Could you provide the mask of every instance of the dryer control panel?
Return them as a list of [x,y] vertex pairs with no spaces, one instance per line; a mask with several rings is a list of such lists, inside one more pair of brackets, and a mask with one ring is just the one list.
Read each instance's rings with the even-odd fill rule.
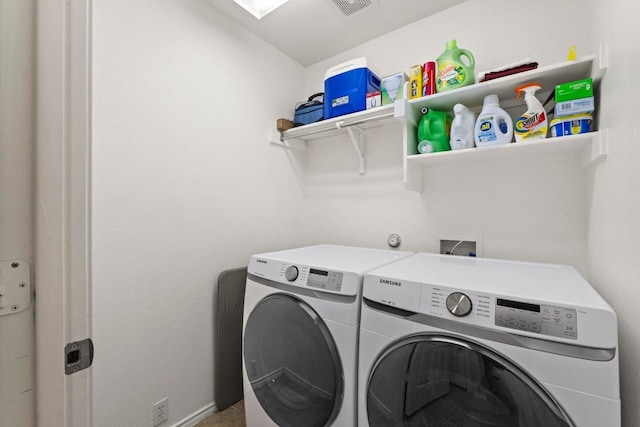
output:
[[344,273],[310,267],[309,266],[293,265],[282,263],[279,276],[283,276],[288,282],[302,286],[309,287],[324,291],[339,293],[343,291],[343,283]]
[[339,292],[342,287],[343,273],[311,268],[309,271],[307,286],[321,289]]
[[358,294],[361,287],[360,282],[361,280],[356,273],[345,271],[339,271],[308,265],[297,263],[290,263],[253,256],[250,260],[249,273],[252,275],[290,286],[306,288],[310,291],[353,296]]

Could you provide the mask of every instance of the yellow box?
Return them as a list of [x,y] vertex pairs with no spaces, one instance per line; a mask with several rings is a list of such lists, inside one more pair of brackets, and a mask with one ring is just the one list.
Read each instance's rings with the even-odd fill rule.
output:
[[408,98],[411,99],[418,98],[422,97],[422,87],[423,83],[422,70],[422,65],[417,65],[410,68],[409,75],[409,79]]

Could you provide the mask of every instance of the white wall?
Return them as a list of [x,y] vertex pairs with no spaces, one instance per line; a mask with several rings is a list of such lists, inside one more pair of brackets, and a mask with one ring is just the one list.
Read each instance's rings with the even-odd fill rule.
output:
[[617,0],[613,5],[594,2],[593,8],[598,19],[594,35],[607,42],[609,49],[609,67],[601,87],[601,126],[608,130],[609,156],[591,173],[592,188],[590,203],[588,237],[588,255],[589,277],[618,313],[623,415],[623,426],[640,426],[640,335],[638,331],[638,302],[640,298],[640,262],[640,247],[636,244],[640,238],[640,169],[637,162],[640,157],[640,129],[636,116],[640,108],[640,80],[630,76],[637,76],[640,71],[640,50],[637,42],[640,38],[640,28],[637,23],[640,16],[640,3],[634,0]]
[[[585,272],[587,225],[585,172],[573,159],[546,157],[519,160],[511,164],[489,163],[431,167],[424,172],[424,190],[421,194],[404,191],[401,182],[401,143],[399,131],[385,129],[383,134],[371,132],[366,134],[369,167],[364,177],[359,177],[354,164],[355,155],[346,140],[312,144],[309,154],[305,211],[306,227],[305,237],[311,242],[326,236],[358,244],[384,246],[388,233],[397,232],[403,239],[403,249],[437,251],[440,233],[480,234],[484,240],[484,256],[568,263]],[[566,60],[569,45],[577,43],[579,55],[591,54],[593,49],[588,27],[580,24],[580,19],[566,21],[564,14],[575,14],[578,1],[562,2],[545,1],[535,6],[555,13],[545,13],[544,28],[562,27],[551,44],[540,31],[538,40],[521,30],[526,20],[519,17],[523,3],[493,0],[480,2],[469,1],[407,26],[307,68],[306,92],[322,90],[325,71],[331,66],[358,56],[366,56],[381,76],[407,70],[413,65],[436,59],[443,51],[447,40],[456,38],[459,47],[469,49],[476,58],[476,71],[487,70],[531,56],[543,66]],[[342,164],[334,167],[337,156]]]
[[213,296],[217,276],[226,269],[247,265],[249,254],[299,245],[302,240],[296,232],[300,227],[302,194],[292,154],[267,143],[267,130],[274,128],[277,117],[288,117],[304,88],[304,68],[218,13],[204,0],[109,0],[93,2],[93,171],[92,196],[93,339],[95,344],[93,411],[94,426],[150,426],[152,404],[168,396],[170,426],[215,403],[212,367]]
[[[32,263],[33,249],[32,244],[33,202],[32,198],[35,107],[35,1],[23,1],[0,0],[0,260]],[[29,427],[35,425],[35,401],[34,366],[35,362],[34,329],[34,303],[25,311],[0,317],[0,425],[12,425]]]

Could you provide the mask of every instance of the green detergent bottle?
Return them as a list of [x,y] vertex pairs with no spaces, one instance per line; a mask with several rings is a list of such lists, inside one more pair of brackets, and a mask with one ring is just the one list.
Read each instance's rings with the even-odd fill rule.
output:
[[[473,55],[467,49],[459,49],[455,40],[449,40],[446,45],[446,50],[437,59],[437,67],[436,86],[437,92],[442,92],[473,84],[475,80],[474,72],[475,62]],[[463,62],[462,58],[466,58],[468,65]]]
[[419,143],[417,147],[418,154],[425,154],[434,152],[447,151],[451,150],[449,142],[452,119],[450,112],[432,110],[426,107],[422,109],[423,116],[419,122],[417,135]]

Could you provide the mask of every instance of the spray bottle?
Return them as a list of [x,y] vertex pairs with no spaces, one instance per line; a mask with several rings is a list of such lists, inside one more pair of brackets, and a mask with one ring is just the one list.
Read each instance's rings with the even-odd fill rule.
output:
[[451,130],[450,145],[452,150],[455,150],[474,147],[474,130],[476,118],[474,112],[469,109],[465,106],[461,104],[456,104],[453,108],[454,114],[454,118],[451,125]]
[[515,121],[514,127],[514,131],[516,142],[525,140],[542,139],[547,137],[548,126],[546,113],[543,106],[535,96],[535,92],[541,89],[540,84],[533,82],[518,87],[514,90],[518,93],[518,100],[522,93],[525,92],[525,100],[527,107],[527,111]]

